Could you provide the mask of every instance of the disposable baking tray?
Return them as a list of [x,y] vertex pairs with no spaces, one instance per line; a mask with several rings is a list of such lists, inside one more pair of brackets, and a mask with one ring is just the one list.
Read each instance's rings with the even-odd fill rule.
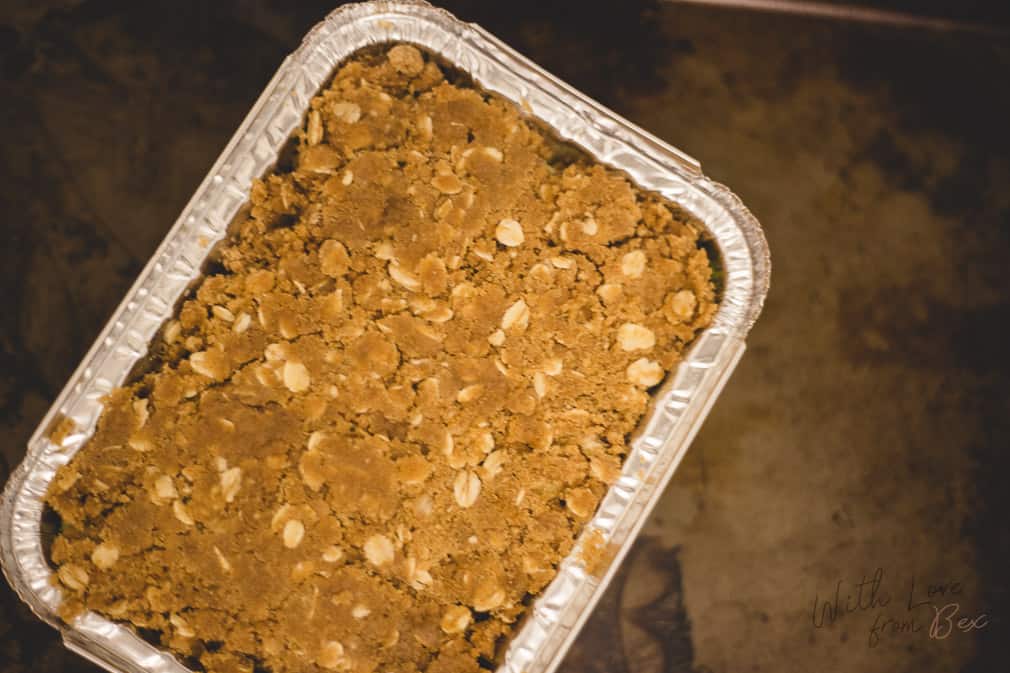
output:
[[[171,655],[140,638],[131,628],[87,612],[67,624],[56,615],[62,597],[43,549],[44,496],[55,473],[87,442],[102,411],[102,397],[125,380],[185,291],[200,274],[204,260],[246,202],[252,181],[270,171],[293,131],[302,123],[310,100],[328,80],[337,65],[362,47],[389,42],[409,42],[430,50],[472,77],[477,84],[514,102],[558,136],[581,147],[599,161],[626,173],[635,183],[681,204],[703,222],[719,253],[723,273],[720,306],[711,326],[702,332],[657,395],[636,434],[619,480],[612,486],[570,556],[560,566],[556,578],[539,597],[503,656],[499,670],[506,673],[549,673],[556,668],[607,585],[745,349],[745,337],[760,312],[768,288],[770,268],[768,248],[758,222],[732,192],[704,176],[697,161],[632,124],[541,69],[478,26],[469,24],[425,3],[399,1],[347,5],[333,12],[307,34],[299,48],[282,64],[30,439],[25,459],[11,476],[0,500],[0,558],[5,575],[17,593],[41,619],[59,630],[67,647],[106,669],[120,673],[185,673],[189,670]],[[610,553],[589,572],[583,545],[592,531],[594,544],[604,541]],[[47,431],[59,418],[71,418],[75,430],[56,444]]]

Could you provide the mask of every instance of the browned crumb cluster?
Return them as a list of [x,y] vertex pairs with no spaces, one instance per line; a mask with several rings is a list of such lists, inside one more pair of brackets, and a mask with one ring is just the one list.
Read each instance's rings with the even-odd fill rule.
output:
[[509,103],[447,78],[446,71],[414,47],[402,45],[346,62],[329,88],[313,100],[291,170],[277,172],[253,186],[250,212],[218,254],[221,270],[208,274],[165,329],[148,373],[110,396],[96,434],[53,482],[48,499],[63,521],[52,551],[68,617],[86,608],[148,630],[192,666],[218,673],[345,671],[468,673],[492,663],[532,597],[544,588],[620,469],[630,434],[647,408],[648,390],[659,383],[715,311],[710,263],[699,243],[701,226],[678,207],[631,185],[626,178],[549,139]]

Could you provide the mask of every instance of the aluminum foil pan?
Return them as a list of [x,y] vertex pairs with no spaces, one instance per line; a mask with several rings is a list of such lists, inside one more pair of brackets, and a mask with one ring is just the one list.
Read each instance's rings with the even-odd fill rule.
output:
[[[42,546],[43,497],[53,476],[89,438],[102,411],[102,397],[125,380],[187,287],[200,275],[203,261],[247,200],[252,181],[274,168],[279,151],[303,119],[309,103],[340,62],[362,47],[393,41],[410,42],[430,50],[470,75],[479,85],[516,103],[562,138],[579,145],[598,160],[625,172],[641,187],[661,193],[694,213],[706,226],[720,253],[725,277],[721,303],[712,325],[700,334],[672,377],[662,388],[636,436],[619,480],[612,486],[579,541],[508,646],[499,670],[505,673],[550,673],[559,664],[685,453],[693,437],[745,349],[744,340],[761,309],[769,283],[769,253],[760,226],[735,195],[703,175],[697,161],[632,124],[547,73],[479,27],[461,22],[446,12],[416,1],[351,4],[335,11],[306,35],[300,48],[285,60],[30,439],[26,457],[11,477],[0,500],[0,558],[5,575],[17,593],[41,619],[59,629],[68,648],[116,673],[185,673],[189,670],[168,653],[142,640],[133,630],[89,612],[66,624],[55,615],[61,600]],[[591,533],[594,543],[606,542],[607,560],[588,571],[584,544]],[[75,430],[58,444],[49,441],[47,429],[62,416],[73,420]]]

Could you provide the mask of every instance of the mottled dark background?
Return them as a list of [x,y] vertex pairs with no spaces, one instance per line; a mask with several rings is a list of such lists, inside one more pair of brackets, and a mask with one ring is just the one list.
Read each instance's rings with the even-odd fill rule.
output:
[[[736,190],[764,224],[774,254],[773,288],[746,355],[646,528],[646,533],[565,663],[565,673],[734,673],[738,671],[991,672],[1010,670],[1007,659],[1009,528],[1010,370],[1005,329],[1010,313],[1010,12],[1006,3],[884,0],[876,6],[986,24],[1000,34],[914,30],[636,0],[610,3],[482,2],[449,2],[459,16],[478,21],[549,69],[702,161],[707,173]],[[3,244],[0,253],[0,481],[20,459],[28,435],[282,59],[333,2],[50,0],[0,2],[0,196]],[[0,589],[0,673],[94,671],[29,614],[5,586]],[[956,600],[961,614],[989,614],[987,628],[938,640],[927,638],[932,608],[904,609],[911,580],[922,594],[925,584],[958,581],[958,595],[933,598],[938,606]],[[842,586],[843,593],[879,567],[893,600],[886,608],[850,614],[818,630],[812,622],[813,601]],[[915,619],[922,632],[885,633],[874,648],[868,642],[874,618]]]

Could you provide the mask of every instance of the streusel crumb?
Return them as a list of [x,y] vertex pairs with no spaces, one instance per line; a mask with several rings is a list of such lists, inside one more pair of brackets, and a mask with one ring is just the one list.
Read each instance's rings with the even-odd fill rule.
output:
[[52,550],[66,618],[87,608],[145,630],[192,667],[216,673],[347,671],[358,673],[472,673],[493,663],[532,599],[545,587],[620,470],[630,434],[646,411],[650,389],[659,384],[716,310],[710,262],[701,244],[702,225],[676,205],[633,186],[626,177],[547,137],[511,103],[478,90],[413,46],[401,45],[350,59],[311,104],[292,161],[253,185],[250,209],[215,255],[216,262],[154,343],[147,372],[109,396],[95,435],[55,479],[47,499],[63,521]]

